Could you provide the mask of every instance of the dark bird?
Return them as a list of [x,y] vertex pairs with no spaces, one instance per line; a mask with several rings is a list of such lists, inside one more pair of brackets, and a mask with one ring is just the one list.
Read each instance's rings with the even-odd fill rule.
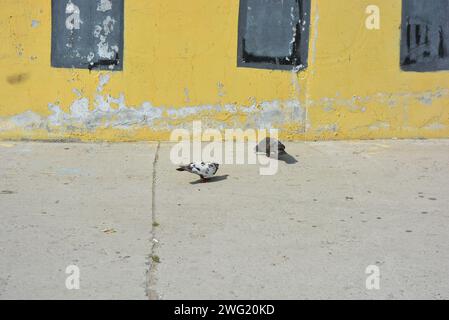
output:
[[186,171],[200,176],[202,181],[205,182],[216,174],[219,168],[219,164],[215,163],[196,162],[198,163],[189,163],[191,164],[185,166],[181,166],[177,169],[175,170],[180,171]]
[[273,155],[277,158],[278,156],[287,154],[286,153],[285,149],[285,145],[281,142],[276,139],[268,137],[259,142],[259,143],[256,147],[256,152],[261,152],[265,153],[267,157],[271,157]]

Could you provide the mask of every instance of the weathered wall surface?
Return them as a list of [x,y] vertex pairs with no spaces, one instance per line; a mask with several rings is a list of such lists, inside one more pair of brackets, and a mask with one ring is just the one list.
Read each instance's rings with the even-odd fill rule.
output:
[[[449,72],[404,72],[400,68],[401,0],[312,0],[311,7],[308,68],[298,72],[237,67],[239,0],[158,1],[125,0],[123,71],[56,68],[51,66],[52,28],[51,0],[0,0],[0,139],[68,139],[117,141],[168,139],[171,129],[181,127],[189,128],[193,119],[202,119],[203,125],[215,128],[246,128],[275,127],[281,129],[281,137],[288,139],[337,139],[403,137],[449,137]],[[379,31],[365,28],[366,6],[376,4],[380,9],[381,24]]]

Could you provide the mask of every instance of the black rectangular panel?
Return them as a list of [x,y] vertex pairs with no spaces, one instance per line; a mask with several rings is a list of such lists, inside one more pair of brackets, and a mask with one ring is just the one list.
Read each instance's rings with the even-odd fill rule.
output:
[[303,69],[307,67],[308,46],[310,15],[310,0],[241,0],[240,3],[238,49],[238,66],[247,67],[290,70],[296,68]]
[[124,5],[123,0],[52,0],[52,44],[51,63],[53,67],[72,68],[98,69],[109,70],[122,70],[123,66],[123,29]]
[[403,0],[402,5],[401,49],[401,69],[407,71],[418,71],[422,72],[429,71],[449,70],[449,57],[448,53],[449,35],[449,0]]

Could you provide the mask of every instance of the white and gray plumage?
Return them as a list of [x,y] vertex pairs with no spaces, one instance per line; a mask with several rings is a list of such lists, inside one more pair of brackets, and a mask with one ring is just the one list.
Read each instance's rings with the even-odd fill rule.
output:
[[185,171],[199,175],[203,181],[206,181],[211,178],[217,173],[219,166],[219,164],[215,163],[195,162],[194,163],[190,163],[189,165],[179,167],[176,171]]
[[273,138],[267,137],[259,142],[259,143],[256,147],[256,152],[261,152],[265,153],[268,158],[272,155],[277,156],[286,154],[285,147],[285,145],[281,142]]

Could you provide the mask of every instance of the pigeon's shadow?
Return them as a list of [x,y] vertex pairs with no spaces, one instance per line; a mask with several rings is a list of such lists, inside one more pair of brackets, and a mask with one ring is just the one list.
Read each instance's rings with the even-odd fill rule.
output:
[[293,156],[287,153],[283,154],[278,156],[278,160],[281,161],[285,162],[287,164],[293,164],[298,163],[298,160]]
[[192,182],[189,183],[193,185],[205,183],[210,183],[219,182],[225,180],[230,176],[228,175],[223,175],[221,176],[216,176],[206,180],[207,181],[201,180],[202,179]]

